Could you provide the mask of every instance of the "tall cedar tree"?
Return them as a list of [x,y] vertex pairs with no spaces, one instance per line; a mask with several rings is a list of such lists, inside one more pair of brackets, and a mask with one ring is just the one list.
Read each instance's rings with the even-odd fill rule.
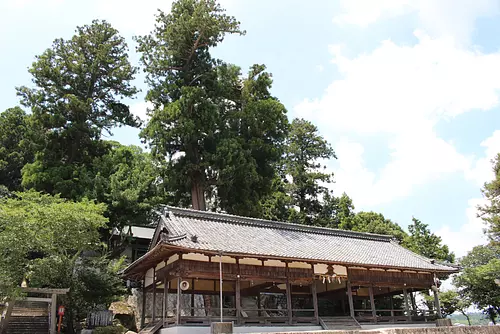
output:
[[288,191],[292,201],[292,205],[298,208],[300,212],[294,212],[290,218],[291,221],[311,225],[322,210],[322,196],[328,193],[328,189],[321,184],[332,182],[333,175],[328,173],[323,172],[324,167],[319,160],[326,159],[336,158],[335,153],[328,142],[318,133],[317,127],[307,120],[301,119],[294,119],[291,125],[286,149],[285,160],[285,173],[291,180],[288,186]]
[[487,204],[481,207],[479,207],[480,215],[487,225],[487,234],[494,243],[500,243],[500,154],[495,157],[493,161],[493,168],[495,179],[484,184],[482,191],[487,200]]
[[136,70],[129,62],[127,54],[127,46],[124,40],[110,24],[104,21],[93,21],[92,24],[78,27],[74,36],[70,40],[56,39],[51,47],[36,59],[29,71],[32,75],[35,88],[21,87],[17,89],[24,105],[31,108],[34,124],[43,131],[44,135],[39,138],[44,148],[37,154],[34,162],[24,167],[23,174],[23,185],[51,193],[58,193],[67,198],[79,198],[84,192],[88,169],[94,158],[105,154],[101,139],[102,133],[109,133],[113,127],[123,125],[138,126],[137,118],[132,115],[121,99],[133,97],[137,91],[131,84]]
[[147,98],[155,107],[150,112],[151,119],[140,135],[149,143],[152,153],[172,177],[170,187],[175,192],[176,202],[181,205],[186,205],[185,198],[190,192],[193,209],[207,210],[206,198],[211,198],[213,209],[220,209],[232,213],[255,216],[260,214],[259,199],[270,191],[274,174],[274,165],[282,154],[282,142],[286,136],[287,124],[286,111],[283,105],[269,93],[272,81],[264,66],[258,64],[251,67],[247,78],[242,81],[240,69],[213,58],[208,51],[223,41],[226,34],[244,34],[235,18],[224,14],[224,10],[214,0],[180,0],[173,3],[170,14],[158,12],[155,29],[150,35],[137,38],[149,87]]
[[18,107],[8,109],[0,114],[0,183],[11,191],[21,190],[21,171],[25,164],[33,162],[36,147],[33,140],[36,136],[31,125],[31,116],[26,114],[22,109]]

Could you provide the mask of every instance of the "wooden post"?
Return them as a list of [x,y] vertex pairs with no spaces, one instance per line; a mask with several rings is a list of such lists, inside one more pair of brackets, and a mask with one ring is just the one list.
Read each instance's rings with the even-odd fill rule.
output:
[[163,323],[167,322],[166,321],[167,316],[168,298],[168,285],[169,283],[167,279],[167,276],[165,276],[163,282],[163,302],[162,309],[163,319]]
[[241,294],[240,267],[239,258],[236,258],[237,270],[237,277],[235,289],[235,298],[236,308],[237,324],[241,324]]
[[152,323],[154,323],[156,319],[156,280],[156,267],[154,267],[153,270],[153,297],[152,316]]
[[180,277],[178,277],[177,292],[177,298],[176,320],[176,324],[179,325],[180,325],[181,321],[181,283],[182,278]]
[[54,334],[56,333],[57,313],[57,294],[53,293],[51,297],[51,302],[50,321],[50,334]]
[[318,304],[317,291],[316,282],[313,277],[313,280],[311,286],[311,291],[312,295],[314,312],[314,316],[316,320],[316,323],[319,324],[319,319]]
[[10,299],[7,304],[7,309],[5,315],[5,316],[1,322],[0,320],[0,334],[6,334],[9,324],[15,301],[14,299]]
[[288,261],[286,264],[286,294],[287,302],[288,318],[288,322],[291,326],[293,322],[292,302],[291,283],[290,285],[289,278],[289,272]]
[[374,296],[373,287],[371,284],[369,287],[369,294],[371,309],[372,317],[374,322],[377,322],[377,316],[375,306]]
[[193,316],[195,315],[195,311],[194,307],[195,307],[194,288],[194,279],[192,279],[191,282],[191,316]]
[[394,310],[393,295],[390,295],[390,302],[391,314],[390,312],[392,319],[393,317],[392,321],[394,321]]
[[258,315],[260,318],[261,314],[261,310],[260,312],[261,304],[260,291],[258,291],[257,298]]
[[354,320],[355,316],[353,300],[351,284],[349,280],[347,282],[347,292],[349,305],[350,311],[350,315]]
[[145,285],[146,283],[146,276],[144,276],[143,287],[142,292],[142,305],[141,324],[141,328],[144,328],[145,324],[146,308],[146,294],[147,294]]
[[436,312],[436,314],[438,318],[442,318],[442,316],[441,311],[439,298],[438,293],[437,291],[433,291],[434,297],[434,301]]
[[405,305],[405,312],[407,316],[407,320],[410,321],[411,321],[411,313],[409,307],[408,291],[405,287],[403,290],[404,301]]

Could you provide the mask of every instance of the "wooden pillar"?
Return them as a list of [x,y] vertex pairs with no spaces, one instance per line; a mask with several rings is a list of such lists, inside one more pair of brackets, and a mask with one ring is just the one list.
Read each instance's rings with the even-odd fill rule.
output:
[[390,299],[391,317],[393,317],[392,321],[394,321],[394,310],[393,295],[390,295]]
[[371,311],[374,323],[375,322],[377,322],[377,316],[375,307],[374,294],[373,290],[373,286],[370,285],[369,288],[369,294],[371,309]]
[[317,291],[316,282],[313,277],[313,280],[311,286],[311,291],[312,295],[314,312],[314,316],[316,320],[316,323],[319,324],[319,319],[318,304]]
[[15,301],[14,299],[10,299],[7,304],[7,309],[5,315],[5,316],[1,322],[0,320],[0,334],[6,334],[9,324],[12,312],[14,307]]
[[240,269],[239,260],[237,257],[236,261],[237,267],[237,272],[238,272],[235,289],[235,297],[236,309],[237,323],[240,324],[241,322],[241,288],[240,273]]
[[163,282],[164,291],[163,292],[163,302],[162,309],[163,319],[163,323],[165,323],[167,318],[168,306],[168,287],[169,283],[167,277],[168,276],[165,276]]
[[409,306],[408,292],[406,288],[403,289],[403,294],[405,306],[405,312],[407,316],[408,321],[411,321],[411,314]]
[[51,297],[51,302],[50,321],[50,334],[56,334],[57,314],[57,294],[53,293]]
[[433,291],[434,297],[434,301],[436,312],[436,314],[438,318],[442,318],[442,316],[441,311],[439,298],[438,293],[437,291]]
[[288,322],[291,326],[293,322],[292,302],[291,283],[290,285],[289,278],[289,272],[288,261],[286,264],[286,292],[287,304],[288,318]]
[[257,298],[258,314],[259,318],[261,315],[261,310],[260,312],[261,304],[260,291],[258,291]]
[[180,277],[178,277],[177,288],[177,294],[176,313],[176,324],[179,325],[180,325],[181,321],[181,285],[182,278]]
[[141,327],[142,329],[145,325],[146,307],[146,294],[147,294],[145,285],[146,283],[146,276],[144,276],[144,279],[142,292],[142,306],[141,323]]
[[156,320],[156,281],[156,267],[154,267],[153,270],[153,291],[152,289],[153,297],[152,316],[152,322],[153,324]]
[[350,311],[350,316],[353,318],[355,318],[354,306],[353,301],[352,293],[352,289],[350,281],[348,279],[347,284],[347,292],[349,305]]
[[195,305],[194,300],[195,302],[194,293],[194,279],[192,279],[191,282],[191,316],[194,316],[195,314]]

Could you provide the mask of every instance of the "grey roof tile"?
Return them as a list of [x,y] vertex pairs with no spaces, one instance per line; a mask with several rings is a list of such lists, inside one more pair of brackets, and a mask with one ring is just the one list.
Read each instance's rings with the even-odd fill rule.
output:
[[[251,256],[269,256],[322,261],[343,264],[352,264],[433,271],[453,272],[457,270],[453,267],[435,263],[431,263],[431,260],[410,251],[401,246],[389,236],[340,230],[255,219],[224,214],[198,211],[173,207],[165,207],[168,212],[163,218],[162,224],[168,229],[169,235],[173,236],[186,234],[188,237],[169,242],[173,245],[193,249],[239,254],[247,254]],[[194,235],[198,236],[195,243],[190,237]]]

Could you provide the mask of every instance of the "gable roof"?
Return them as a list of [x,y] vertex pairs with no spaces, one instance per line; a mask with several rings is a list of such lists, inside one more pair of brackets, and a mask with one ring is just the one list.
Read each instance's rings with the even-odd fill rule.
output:
[[[355,266],[401,269],[434,272],[452,273],[458,270],[453,267],[436,263],[399,245],[391,236],[285,223],[224,214],[165,206],[150,247],[150,252],[157,251],[160,244],[172,248],[212,253],[222,252],[226,255],[284,259]],[[162,240],[160,236],[162,230],[168,231],[168,236]],[[129,268],[133,267],[137,263],[133,263]]]

